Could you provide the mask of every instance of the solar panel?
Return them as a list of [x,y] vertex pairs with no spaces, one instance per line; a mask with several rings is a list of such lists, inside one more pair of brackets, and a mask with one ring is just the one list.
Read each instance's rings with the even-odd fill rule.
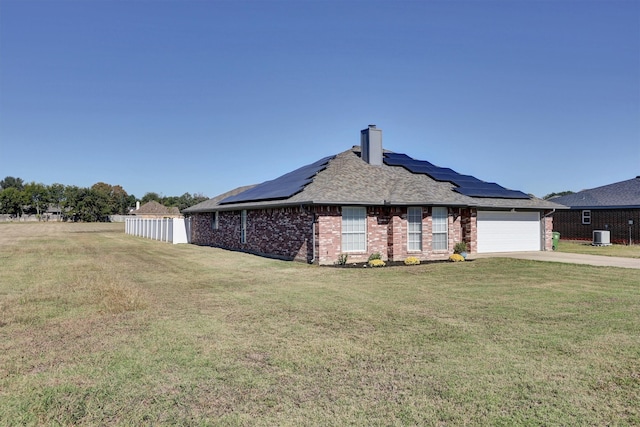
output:
[[314,176],[319,172],[325,169],[329,162],[334,156],[329,156],[311,164],[302,167],[279,177],[273,180],[267,181],[236,195],[228,197],[218,203],[223,204],[236,203],[243,202],[273,200],[289,198],[303,190],[305,186],[312,182]]
[[451,169],[438,167],[428,162],[414,159],[404,154],[398,153],[384,153],[384,163],[390,166],[401,166],[413,173],[425,174],[438,181],[445,182],[450,182],[458,187],[453,190],[470,197],[514,198],[520,199],[531,198],[524,193],[519,191],[506,189],[495,183],[484,182],[470,175],[462,175]]
[[483,197],[502,198],[525,199],[531,198],[526,194],[520,191],[513,190],[509,190],[499,186],[497,186],[501,188],[485,187],[470,188],[468,187],[459,187],[454,190],[466,196],[475,197]]

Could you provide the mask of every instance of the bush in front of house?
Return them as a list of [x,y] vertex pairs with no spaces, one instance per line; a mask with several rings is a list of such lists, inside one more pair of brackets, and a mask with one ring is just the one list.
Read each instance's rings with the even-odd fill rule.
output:
[[386,263],[381,259],[377,259],[377,258],[369,261],[368,264],[371,267],[382,267],[386,266]]
[[381,260],[382,258],[381,254],[379,252],[375,252],[370,255],[368,259],[368,262],[375,260]]
[[342,266],[346,265],[348,258],[348,254],[344,253],[345,254],[340,254],[338,257],[338,259],[335,264],[338,265]]
[[420,260],[417,257],[411,256],[404,260],[404,264],[409,266],[410,265],[418,265],[420,264]]
[[461,242],[456,243],[454,247],[454,254],[460,254],[468,251],[468,247],[466,242],[461,241]]

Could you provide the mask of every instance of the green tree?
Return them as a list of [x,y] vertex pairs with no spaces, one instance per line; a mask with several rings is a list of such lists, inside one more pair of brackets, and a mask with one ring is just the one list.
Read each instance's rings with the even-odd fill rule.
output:
[[64,211],[63,216],[67,219],[74,221],[79,220],[79,206],[83,196],[86,189],[83,189],[77,186],[65,186],[63,194],[63,198],[61,201],[61,209]]
[[36,214],[39,220],[43,209],[46,210],[49,202],[49,196],[48,189],[43,184],[34,182],[30,182],[24,186],[24,195],[25,203],[29,206],[31,210],[35,209]]
[[63,184],[55,183],[48,187],[49,197],[50,203],[54,204],[58,208],[62,211],[65,194],[65,187]]
[[86,222],[102,222],[106,221],[111,213],[112,209],[111,210],[109,195],[98,189],[91,188],[89,189],[82,189],[82,197],[79,203],[79,207],[78,212],[79,216],[79,220]]
[[188,192],[177,198],[176,204],[172,206],[177,206],[181,211],[186,208],[194,205],[208,199],[207,197],[201,194],[192,195]]
[[116,185],[112,187],[112,191],[110,195],[111,199],[111,203],[113,208],[113,214],[124,215],[128,213],[129,204],[129,200],[127,192],[120,185]]
[[21,178],[17,178],[10,176],[8,176],[4,179],[0,181],[0,189],[16,188],[17,190],[22,191],[24,188],[24,184],[22,179]]
[[160,203],[162,203],[162,199],[157,193],[153,192],[148,192],[142,197],[141,202],[141,204],[144,204],[150,201],[156,201]]
[[24,192],[14,187],[8,187],[0,191],[0,213],[18,216],[22,216],[24,212],[23,209],[25,202],[25,196]]
[[91,190],[96,191],[106,198],[108,202],[107,215],[120,214],[128,214],[129,198],[127,193],[122,186],[118,185],[113,186],[103,182],[95,183],[91,188]]
[[563,192],[558,192],[550,193],[544,196],[543,199],[547,200],[553,197],[558,197],[563,196],[575,193],[572,191],[561,191]]

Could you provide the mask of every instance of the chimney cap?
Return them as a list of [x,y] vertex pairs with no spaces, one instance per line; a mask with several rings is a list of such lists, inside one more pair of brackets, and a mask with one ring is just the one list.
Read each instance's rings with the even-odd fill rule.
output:
[[369,124],[368,127],[371,128],[376,128],[376,125],[374,124]]

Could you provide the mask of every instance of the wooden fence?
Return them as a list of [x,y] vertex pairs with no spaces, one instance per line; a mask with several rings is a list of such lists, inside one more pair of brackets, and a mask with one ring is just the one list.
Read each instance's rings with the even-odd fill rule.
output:
[[190,243],[191,227],[191,223],[190,219],[180,218],[145,218],[129,217],[125,219],[125,233],[131,235],[175,244],[184,243]]

